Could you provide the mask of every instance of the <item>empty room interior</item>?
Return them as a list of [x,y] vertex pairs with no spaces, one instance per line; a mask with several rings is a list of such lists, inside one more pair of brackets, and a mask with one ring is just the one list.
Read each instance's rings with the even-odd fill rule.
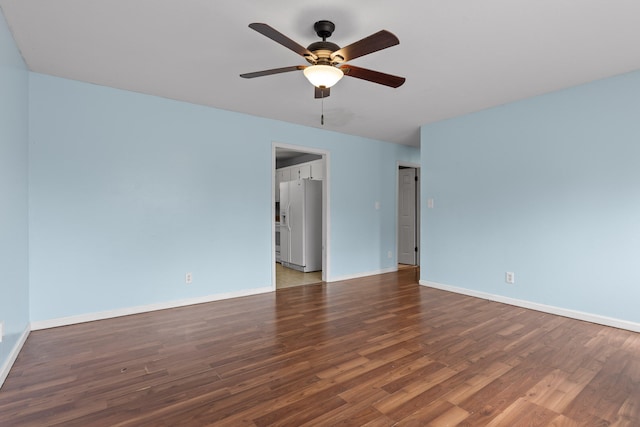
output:
[[173,2],[0,0],[0,426],[205,426],[640,426],[640,107],[640,3],[620,0],[534,2],[492,1],[371,1]]

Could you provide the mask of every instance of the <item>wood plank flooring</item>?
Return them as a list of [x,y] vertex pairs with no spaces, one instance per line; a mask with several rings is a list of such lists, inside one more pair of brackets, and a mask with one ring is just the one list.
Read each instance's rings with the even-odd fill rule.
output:
[[640,335],[630,332],[418,286],[414,269],[404,269],[398,272],[338,283],[293,287],[272,293],[32,332],[0,392],[0,426],[271,426],[640,426]]

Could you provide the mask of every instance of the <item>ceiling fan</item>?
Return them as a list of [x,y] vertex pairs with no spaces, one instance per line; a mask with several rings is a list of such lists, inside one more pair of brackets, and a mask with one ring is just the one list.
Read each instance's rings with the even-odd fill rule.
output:
[[340,80],[345,75],[396,88],[400,86],[405,82],[405,78],[343,63],[359,57],[399,44],[398,38],[389,31],[382,30],[342,48],[326,39],[330,37],[335,29],[335,24],[327,20],[320,20],[313,25],[316,33],[323,40],[312,43],[306,48],[264,23],[251,23],[249,27],[304,57],[312,65],[301,65],[278,68],[242,74],[239,76],[245,78],[252,78],[294,71],[302,70],[305,76],[315,87],[315,98],[324,98],[330,95],[330,88]]

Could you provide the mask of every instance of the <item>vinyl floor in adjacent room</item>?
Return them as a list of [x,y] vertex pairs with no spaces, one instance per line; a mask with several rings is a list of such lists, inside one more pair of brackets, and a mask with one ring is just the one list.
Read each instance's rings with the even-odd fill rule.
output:
[[276,289],[282,289],[297,286],[313,284],[322,282],[322,272],[320,271],[305,273],[290,268],[284,267],[279,263],[275,263],[276,277]]
[[640,426],[640,334],[418,286],[414,269],[403,269],[398,272],[337,283],[293,287],[266,294],[32,332],[0,392],[0,426],[337,426]]

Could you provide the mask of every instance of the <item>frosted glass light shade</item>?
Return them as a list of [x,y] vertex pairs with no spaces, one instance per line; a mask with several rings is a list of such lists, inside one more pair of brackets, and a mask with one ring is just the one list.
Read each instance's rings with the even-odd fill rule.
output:
[[312,84],[317,87],[322,87],[329,88],[336,84],[344,75],[343,71],[333,66],[325,65],[314,65],[308,67],[303,70],[304,75],[310,82]]

